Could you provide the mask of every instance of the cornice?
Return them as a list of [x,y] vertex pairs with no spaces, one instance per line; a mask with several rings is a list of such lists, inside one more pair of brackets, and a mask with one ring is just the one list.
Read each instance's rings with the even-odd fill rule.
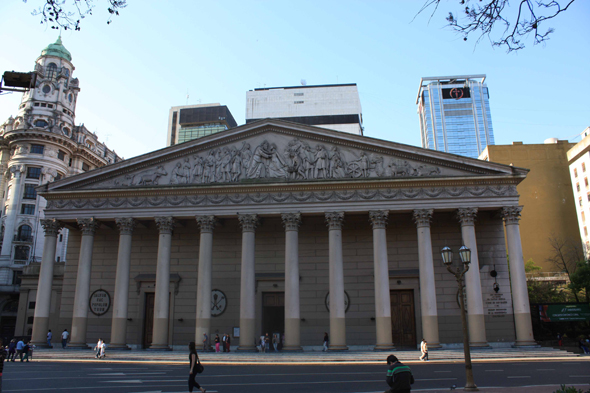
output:
[[38,194],[49,200],[55,199],[116,198],[164,196],[213,195],[249,194],[262,193],[283,193],[319,191],[364,190],[389,189],[416,189],[464,187],[497,187],[498,189],[511,186],[516,186],[523,179],[519,177],[487,176],[485,177],[471,177],[419,179],[386,179],[356,180],[350,179],[326,181],[315,181],[284,183],[244,184],[210,185],[182,185],[159,187],[102,190],[98,189],[85,190],[47,191],[44,185],[38,188]]

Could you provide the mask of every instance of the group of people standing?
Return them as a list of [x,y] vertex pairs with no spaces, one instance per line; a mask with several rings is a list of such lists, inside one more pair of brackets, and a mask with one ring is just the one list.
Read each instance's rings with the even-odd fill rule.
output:
[[4,350],[3,354],[7,362],[8,361],[15,362],[17,356],[21,362],[29,362],[29,359],[32,359],[33,352],[34,346],[30,341],[26,343],[21,339],[21,340],[12,339],[9,344]]
[[[214,345],[216,353],[223,352],[230,352],[231,346],[231,336],[228,334],[224,334],[221,339],[217,333],[214,338]],[[202,342],[203,344],[203,351],[207,353],[210,349],[209,337],[205,332],[202,337],[204,337]]]

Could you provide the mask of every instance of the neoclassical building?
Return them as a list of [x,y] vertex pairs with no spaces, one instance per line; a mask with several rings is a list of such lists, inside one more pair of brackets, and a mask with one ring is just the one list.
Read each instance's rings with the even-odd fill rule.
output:
[[[70,52],[62,45],[61,38],[44,48],[35,62],[36,86],[23,94],[15,115],[0,125],[0,187],[3,209],[1,213],[2,227],[0,261],[0,337],[10,338],[15,335],[26,335],[32,326],[23,317],[17,322],[16,307],[19,296],[19,286],[23,268],[33,262],[40,262],[44,238],[40,220],[44,218],[45,199],[38,196],[35,188],[41,184],[77,174],[121,160],[116,153],[99,141],[97,135],[88,131],[84,125],[75,125],[75,111],[80,88],[78,79],[74,77],[74,68]],[[65,230],[58,234],[56,262],[65,262],[69,231]],[[21,309],[19,313],[24,314],[27,310]]]
[[[456,251],[464,244],[472,250],[471,265],[466,277],[466,295],[471,345],[534,345],[519,229],[520,211],[516,186],[526,177],[526,170],[430,150],[278,120],[265,119],[37,187],[47,202],[44,221],[45,243],[37,288],[29,290],[36,298],[32,340],[42,346],[48,329],[71,331],[71,347],[83,347],[102,336],[114,348],[184,349],[188,341],[202,342],[203,335],[230,334],[239,350],[252,350],[261,333],[284,334],[286,351],[321,345],[324,332],[329,332],[332,351],[361,346],[384,350],[415,346],[423,337],[434,347],[462,342],[457,282],[441,262],[440,250],[447,245]],[[63,226],[71,231],[63,282],[53,282],[57,235]]]

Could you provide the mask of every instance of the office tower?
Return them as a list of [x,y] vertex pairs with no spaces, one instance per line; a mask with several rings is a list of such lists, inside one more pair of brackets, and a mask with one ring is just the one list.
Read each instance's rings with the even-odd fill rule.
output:
[[463,75],[464,76],[429,77],[421,78],[417,100],[420,123],[422,147],[435,150],[476,158],[481,154],[487,145],[494,145],[493,131],[489,103],[489,94],[484,75]]
[[273,118],[345,132],[359,135],[363,135],[362,112],[357,84],[347,84],[305,86],[258,88],[247,92],[246,115],[246,123],[266,118]]
[[170,146],[192,140],[232,128],[238,126],[227,106],[216,103],[214,104],[191,105],[171,107],[169,114],[167,146]]

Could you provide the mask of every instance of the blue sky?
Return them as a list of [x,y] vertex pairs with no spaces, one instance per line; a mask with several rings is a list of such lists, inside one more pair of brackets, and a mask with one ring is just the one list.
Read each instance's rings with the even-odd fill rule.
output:
[[[429,12],[414,18],[424,1],[330,1],[326,0],[312,1],[184,1],[128,0],[129,6],[107,26],[106,1],[98,0],[94,15],[83,20],[81,32],[62,32],[63,44],[71,53],[81,89],[76,112],[76,123],[83,123],[119,154],[127,158],[165,147],[169,108],[178,105],[190,104],[218,102],[228,106],[239,125],[244,123],[246,91],[257,87],[292,86],[305,79],[308,85],[357,82],[363,111],[365,135],[412,145],[420,145],[419,123],[415,101],[421,77],[466,74],[486,74],[496,144],[509,144],[513,141],[538,144],[551,137],[578,141],[577,135],[590,125],[590,23],[590,1],[578,0],[551,25],[557,30],[545,46],[528,44],[526,50],[511,54],[500,48],[493,49],[485,39],[477,46],[444,27],[446,13],[456,1],[446,2],[429,24]],[[42,0],[1,0],[0,11],[3,22],[0,31],[0,70],[31,71],[42,49],[57,38],[57,33],[29,14]],[[0,95],[0,123],[17,112],[21,94]]]

